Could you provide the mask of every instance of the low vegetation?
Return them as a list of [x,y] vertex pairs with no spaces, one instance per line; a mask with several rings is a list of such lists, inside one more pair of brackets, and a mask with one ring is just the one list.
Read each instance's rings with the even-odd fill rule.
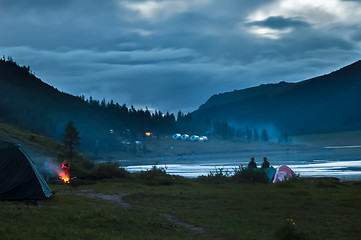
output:
[[155,209],[159,212],[167,212],[177,216],[187,222],[212,229],[227,239],[358,239],[361,232],[359,227],[361,214],[361,207],[359,203],[361,200],[360,185],[353,183],[342,183],[329,179],[301,179],[295,181],[273,185],[261,183],[236,183],[204,184],[197,182],[185,185],[163,186],[153,187],[131,195],[127,199],[138,209]]
[[260,171],[256,171],[251,168],[249,168],[242,166],[237,167],[239,168],[234,168],[233,171],[225,170],[222,168],[216,168],[215,171],[211,172],[206,176],[199,176],[196,180],[202,183],[228,183],[226,182],[233,183],[248,183],[246,182],[253,183],[269,183],[270,181],[267,176],[265,172],[261,169]]
[[[108,163],[94,167],[94,179],[75,179],[69,184],[56,183],[50,185],[55,194],[51,199],[40,202],[40,207],[26,205],[21,202],[0,202],[0,215],[3,220],[0,229],[2,239],[155,239],[205,239],[209,238],[224,239],[336,239],[359,239],[361,219],[361,182],[341,182],[334,178],[298,178],[291,181],[274,184],[248,181],[246,176],[243,181],[235,181],[234,175],[247,176],[245,169],[241,168],[230,174],[220,169],[204,178],[190,179],[167,174],[166,168],[154,166],[149,170],[133,174],[113,163]],[[135,209],[126,209],[104,200],[76,195],[88,191],[109,194],[129,193],[126,199]],[[169,213],[190,224],[208,229],[209,233],[204,235],[186,229],[160,216],[159,213]]]
[[[334,178],[296,178],[291,181],[274,184],[266,183],[261,172],[252,172],[245,168],[240,167],[231,172],[218,169],[206,176],[193,179],[170,175],[165,167],[154,166],[149,170],[138,173],[130,173],[116,163],[108,162],[101,164],[95,164],[76,152],[71,156],[66,156],[62,145],[36,134],[22,131],[5,124],[0,124],[0,136],[22,142],[29,149],[33,147],[50,153],[59,162],[66,158],[71,164],[72,174],[78,178],[71,180],[70,184],[65,184],[54,179],[49,185],[55,193],[49,200],[39,201],[40,206],[28,205],[24,202],[0,201],[0,214],[1,220],[0,229],[1,239],[209,239],[264,239],[268,240],[279,239],[313,239],[318,240],[359,239],[361,232],[361,182],[342,182]],[[77,195],[87,192],[96,192],[111,195],[125,193],[130,194],[124,198],[135,209],[126,209],[105,200]],[[185,228],[162,217],[160,213],[172,214],[184,222],[207,229],[207,235],[203,235]]]
[[161,217],[154,210],[132,211],[124,209],[106,201],[94,198],[89,198],[75,195],[78,192],[68,186],[51,186],[56,193],[51,199],[40,202],[40,207],[33,206],[29,206],[21,202],[0,202],[0,212],[1,222],[0,229],[1,239],[53,239],[57,240],[70,239],[132,239],[136,240],[141,239],[201,239],[193,233],[181,228],[175,228],[172,224]]

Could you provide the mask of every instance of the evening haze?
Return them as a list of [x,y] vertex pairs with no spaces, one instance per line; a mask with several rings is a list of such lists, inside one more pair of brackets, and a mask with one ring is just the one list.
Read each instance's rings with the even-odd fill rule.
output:
[[153,1],[132,1],[110,0],[105,1],[85,0],[66,0],[60,1],[38,0],[34,1],[22,0],[14,1],[0,0],[0,43],[1,55],[10,56],[20,65],[29,65],[37,77],[60,90],[75,95],[83,95],[101,100],[113,100],[121,104],[133,105],[137,108],[146,108],[174,112],[181,110],[186,112],[195,110],[213,94],[255,86],[265,83],[274,83],[282,81],[295,82],[331,72],[360,59],[361,47],[361,26],[359,22],[361,14],[361,1],[323,0],[281,0],[273,1],[215,0],[179,1],[175,0]]

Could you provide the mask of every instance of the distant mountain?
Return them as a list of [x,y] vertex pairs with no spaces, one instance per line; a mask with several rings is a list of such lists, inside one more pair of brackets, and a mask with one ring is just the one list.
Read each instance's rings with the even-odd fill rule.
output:
[[230,122],[236,125],[253,127],[266,126],[273,126],[282,131],[286,131],[291,135],[334,132],[350,130],[361,130],[361,60],[354,63],[339,70],[326,75],[295,83],[291,83],[281,82],[277,84],[267,84],[256,87],[213,95],[207,102],[199,107],[199,109],[192,113],[192,116],[206,118],[213,120],[224,121]]

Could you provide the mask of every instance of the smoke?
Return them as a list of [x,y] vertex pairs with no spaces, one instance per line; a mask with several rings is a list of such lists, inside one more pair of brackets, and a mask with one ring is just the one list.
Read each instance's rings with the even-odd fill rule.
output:
[[278,139],[282,131],[272,123],[255,123],[243,121],[244,122],[233,121],[229,121],[229,124],[237,129],[244,131],[248,128],[248,129],[252,131],[256,128],[260,135],[263,130],[265,130],[266,131],[270,139]]
[[48,158],[48,159],[44,161],[43,167],[44,177],[47,182],[51,180],[52,179],[57,178],[62,170],[52,159]]

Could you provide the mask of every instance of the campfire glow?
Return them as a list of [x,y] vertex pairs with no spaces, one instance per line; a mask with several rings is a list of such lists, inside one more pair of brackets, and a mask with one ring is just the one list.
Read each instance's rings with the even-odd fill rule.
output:
[[59,172],[59,179],[60,179],[65,183],[70,183],[70,177],[64,172]]
[[61,169],[58,169],[57,174],[58,172],[59,179],[63,181],[65,183],[70,183],[70,167],[69,163],[66,162],[68,161],[64,161],[62,164],[62,165]]

